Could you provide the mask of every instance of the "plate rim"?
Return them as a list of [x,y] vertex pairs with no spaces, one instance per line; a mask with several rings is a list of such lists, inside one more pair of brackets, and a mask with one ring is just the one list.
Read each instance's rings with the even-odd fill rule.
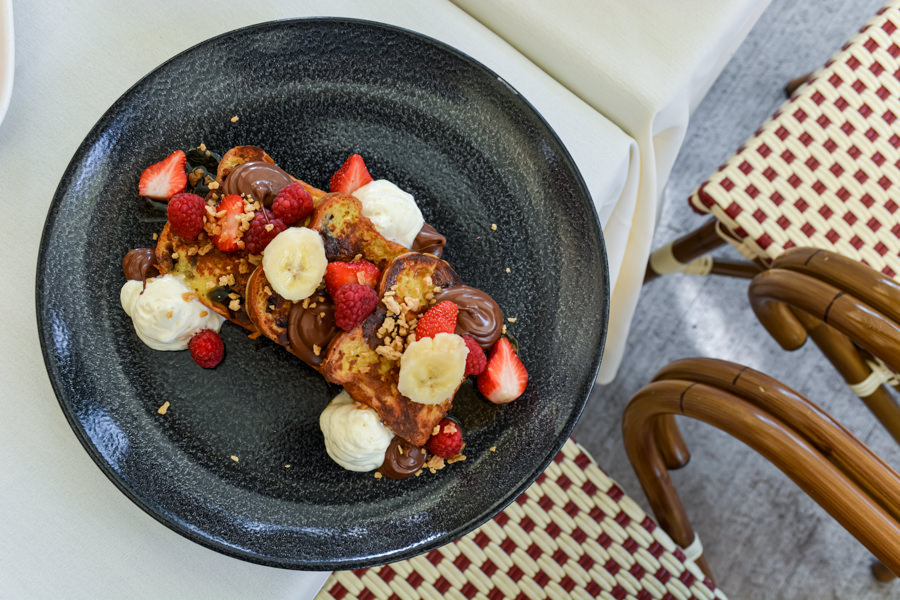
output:
[[[119,96],[101,115],[78,146],[69,161],[51,200],[40,239],[36,269],[35,301],[39,340],[47,374],[59,405],[72,430],[95,464],[128,499],[160,523],[184,537],[218,553],[249,562],[277,568],[312,571],[366,568],[408,559],[461,538],[486,523],[512,503],[544,472],[568,439],[582,414],[595,384],[606,342],[611,294],[609,280],[608,256],[602,229],[592,195],[573,157],[557,133],[532,103],[504,78],[478,60],[446,42],[408,28],[373,20],[344,17],[325,17],[311,16],[264,21],[226,31],[198,42],[178,52],[142,76]],[[482,511],[479,517],[444,533],[437,544],[431,541],[408,545],[393,552],[357,558],[317,561],[302,560],[264,555],[218,542],[174,520],[165,512],[154,509],[131,488],[98,450],[71,408],[63,399],[67,396],[48,346],[48,323],[42,305],[45,294],[45,282],[41,274],[45,272],[51,234],[55,227],[64,196],[78,167],[76,159],[96,143],[98,136],[108,125],[114,109],[127,102],[145,82],[171,63],[196,50],[224,38],[258,30],[306,25],[311,23],[344,24],[389,30],[427,42],[497,79],[520,101],[543,126],[558,146],[560,155],[570,166],[576,186],[586,199],[592,216],[591,225],[599,242],[600,254],[595,257],[603,277],[599,286],[603,294],[604,313],[598,344],[588,362],[589,383],[585,394],[564,424],[552,450],[539,461],[533,473],[524,479],[522,484]]]

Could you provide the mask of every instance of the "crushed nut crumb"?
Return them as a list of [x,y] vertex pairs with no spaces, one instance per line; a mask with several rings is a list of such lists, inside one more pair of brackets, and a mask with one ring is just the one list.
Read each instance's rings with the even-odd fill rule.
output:
[[161,415],[165,415],[170,406],[170,401],[166,401],[157,409],[157,413]]
[[209,189],[211,190],[215,190],[219,188],[221,186],[220,185],[217,181],[213,181],[208,184]]
[[497,225],[494,223],[491,224],[491,229],[492,231],[496,231],[497,229]]
[[377,471],[374,474],[374,478],[379,479],[383,478],[382,477],[382,473]]
[[508,317],[507,320],[510,323],[515,323],[517,320],[517,318],[513,317]]
[[507,267],[505,270],[506,273],[511,273],[511,269]]
[[229,304],[229,308],[232,312],[236,312],[240,310],[241,306],[239,299],[233,299]]
[[447,460],[447,464],[453,464],[457,462],[465,461],[467,457],[466,456],[466,455],[460,453],[455,455]]
[[496,446],[491,446],[489,449],[490,452],[496,452]]
[[231,117],[230,122],[235,123],[239,120],[239,117],[236,115]]
[[231,460],[235,462],[239,462],[239,457],[235,455],[231,455],[230,458]]

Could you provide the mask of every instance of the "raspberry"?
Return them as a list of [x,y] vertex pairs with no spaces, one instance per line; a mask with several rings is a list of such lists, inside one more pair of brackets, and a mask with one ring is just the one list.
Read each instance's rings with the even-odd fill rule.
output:
[[173,196],[168,203],[167,214],[170,226],[175,235],[186,240],[195,240],[204,227],[206,208],[206,202],[202,197],[191,193],[178,193]]
[[463,339],[469,351],[466,359],[465,376],[474,375],[480,375],[485,369],[487,365],[487,358],[483,350],[473,336],[469,335],[462,335]]
[[301,183],[292,183],[283,188],[277,195],[273,201],[272,206],[272,210],[277,218],[281,219],[286,225],[292,225],[308,216],[313,210],[313,201],[311,195]]
[[428,337],[432,337],[438,333],[452,333],[455,331],[458,312],[458,308],[452,301],[442,301],[432,307],[418,320],[415,332],[416,334],[416,339],[422,339]]
[[354,328],[373,312],[378,302],[377,292],[368,286],[356,283],[343,285],[336,293],[333,298],[335,306],[334,313],[336,325],[343,330],[349,331]]
[[438,425],[439,430],[437,434],[432,436],[428,441],[426,447],[430,453],[443,458],[451,458],[460,452],[462,448],[462,434],[457,423],[447,418],[443,418]]
[[213,368],[221,362],[224,356],[224,344],[220,335],[216,332],[210,329],[204,329],[195,334],[189,342],[188,346],[192,359],[200,366],[206,368]]
[[[260,254],[276,235],[287,229],[287,225],[280,219],[274,216],[270,210],[264,208],[256,213],[248,229],[244,234],[243,238],[246,250],[252,254]],[[272,225],[268,230],[267,225]]]

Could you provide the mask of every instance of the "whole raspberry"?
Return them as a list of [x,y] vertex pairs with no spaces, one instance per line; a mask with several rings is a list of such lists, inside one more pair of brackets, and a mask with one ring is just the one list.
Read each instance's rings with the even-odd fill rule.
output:
[[277,195],[273,201],[272,206],[272,212],[287,225],[292,225],[311,214],[313,210],[313,200],[310,194],[301,183],[292,183],[283,188]]
[[432,307],[418,320],[415,331],[416,335],[416,339],[422,339],[428,337],[432,337],[438,333],[454,333],[456,326],[458,311],[458,307],[452,301],[442,301]]
[[167,207],[167,214],[170,226],[175,235],[186,240],[195,240],[204,227],[206,211],[206,202],[202,197],[191,193],[178,193],[171,198]]
[[287,229],[287,225],[280,219],[274,216],[270,210],[264,208],[256,213],[248,229],[244,234],[243,238],[246,250],[252,254],[260,254],[276,235]]
[[438,433],[432,436],[428,441],[426,447],[430,453],[443,458],[451,458],[460,452],[462,448],[462,434],[457,423],[447,418],[443,418],[438,425]]
[[356,283],[351,283],[343,286],[336,292],[333,299],[335,305],[334,314],[336,325],[343,330],[349,331],[354,328],[373,312],[378,302],[377,292],[368,286]]
[[195,334],[188,343],[188,347],[192,358],[199,366],[206,368],[213,368],[221,362],[224,356],[224,343],[220,335],[216,332],[210,329],[204,329]]
[[485,369],[487,365],[487,358],[483,350],[473,336],[467,334],[462,336],[469,351],[466,359],[465,376],[474,375],[480,375]]

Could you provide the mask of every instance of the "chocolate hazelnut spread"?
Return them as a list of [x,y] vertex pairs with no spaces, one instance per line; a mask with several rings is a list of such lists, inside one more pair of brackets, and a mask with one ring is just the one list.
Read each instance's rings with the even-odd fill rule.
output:
[[465,285],[458,285],[443,289],[440,293],[436,294],[435,303],[443,301],[453,301],[459,308],[455,333],[462,335],[467,334],[472,336],[482,348],[487,349],[494,344],[501,335],[503,323],[503,314],[497,303],[484,291]]
[[411,250],[415,252],[429,253],[439,258],[442,257],[443,247],[446,243],[446,238],[435,230],[430,224],[424,223],[420,231],[417,235],[412,244]]
[[395,436],[386,451],[384,461],[378,470],[382,475],[391,479],[404,479],[413,475],[422,468],[425,461],[425,450],[410,444],[402,438]]
[[[289,316],[288,331],[291,349],[302,360],[310,366],[317,367],[322,364],[325,357],[325,350],[328,344],[338,331],[334,318],[334,305],[330,299],[324,296],[325,302],[316,302],[314,307],[305,308],[299,303],[294,303]],[[313,349],[314,345],[320,347],[318,356]]]
[[137,248],[129,251],[122,260],[122,268],[126,279],[130,280],[145,281],[150,278],[155,277],[159,275],[155,250],[148,248]]
[[260,201],[265,207],[270,207],[276,195],[286,186],[294,181],[289,174],[277,166],[266,161],[251,161],[237,165],[225,179],[223,188],[224,194],[241,194],[252,195],[254,199]]

